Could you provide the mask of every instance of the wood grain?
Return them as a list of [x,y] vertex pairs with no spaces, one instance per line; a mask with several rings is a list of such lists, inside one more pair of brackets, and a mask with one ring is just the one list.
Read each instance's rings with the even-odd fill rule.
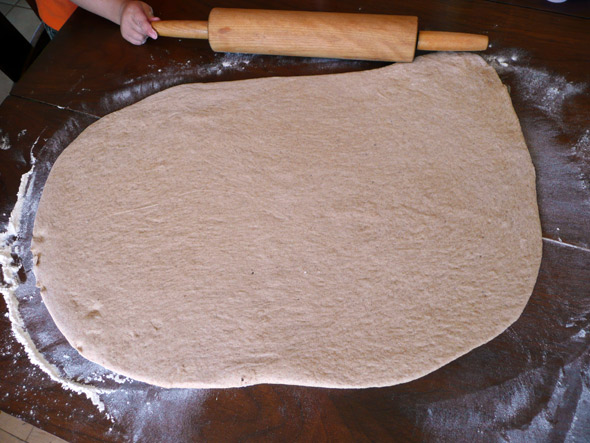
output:
[[[514,0],[507,4],[483,0],[450,2],[420,0],[410,3],[333,1],[323,2],[220,0],[214,6],[312,10],[418,15],[420,29],[488,34],[492,45],[487,54],[507,84],[537,171],[537,188],[544,238],[543,261],[535,290],[521,318],[502,335],[426,377],[391,388],[359,390],[335,390],[263,385],[231,390],[166,390],[128,381],[118,399],[135,407],[110,410],[114,424],[84,397],[64,390],[30,363],[11,333],[8,318],[0,316],[0,399],[0,408],[69,441],[217,441],[240,440],[288,441],[442,441],[503,439],[517,441],[588,441],[590,433],[587,399],[590,362],[590,136],[587,117],[590,113],[590,61],[587,44],[590,39],[588,20],[572,16],[574,9],[552,12],[533,9],[538,2]],[[137,48],[123,41],[116,26],[79,10],[16,85],[12,96],[0,106],[0,129],[9,136],[11,149],[0,152],[1,220],[6,220],[22,173],[30,168],[31,152],[48,163],[91,121],[168,87],[186,82],[231,80],[274,75],[310,75],[375,68],[380,63],[251,56],[227,57],[213,54],[205,41],[160,39]],[[213,3],[150,1],[161,18],[205,19]],[[67,350],[63,337],[53,331],[46,352]],[[31,334],[40,334],[51,319],[44,313],[31,326]],[[33,293],[23,308],[41,303]],[[7,310],[0,300],[0,312]],[[120,385],[105,383],[113,389]]]
[[417,17],[380,14],[355,14],[320,12],[214,8],[209,15],[209,39],[211,47],[214,51],[308,57],[319,57],[344,59],[409,62],[413,60],[416,46],[417,30]]
[[196,39],[208,39],[209,35],[208,30],[208,22],[200,20],[160,20],[152,23],[152,26],[156,31],[160,37],[190,38]]
[[416,49],[420,51],[485,51],[489,44],[489,39],[487,35],[438,31],[420,31],[418,37]]

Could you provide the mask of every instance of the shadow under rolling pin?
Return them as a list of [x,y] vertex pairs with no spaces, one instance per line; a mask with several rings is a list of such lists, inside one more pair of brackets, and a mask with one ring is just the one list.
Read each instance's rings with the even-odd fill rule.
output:
[[217,52],[226,52],[331,58],[401,62],[412,62],[416,49],[427,51],[482,51],[488,47],[487,35],[433,31],[418,31],[418,18],[413,16],[402,16],[369,14],[261,10],[214,8],[210,13],[208,21],[172,20],[155,21],[151,24],[160,36],[184,38],[208,39],[212,49]]

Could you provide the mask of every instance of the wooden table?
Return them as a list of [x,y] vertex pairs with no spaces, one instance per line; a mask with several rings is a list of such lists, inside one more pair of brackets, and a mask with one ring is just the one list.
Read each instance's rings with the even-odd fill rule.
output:
[[[537,171],[537,188],[544,240],[543,259],[535,290],[521,318],[496,339],[421,379],[389,388],[358,390],[338,390],[269,385],[223,390],[166,390],[135,382],[117,383],[98,371],[94,384],[114,391],[103,396],[107,411],[101,412],[84,396],[67,391],[32,364],[11,332],[10,320],[0,316],[0,408],[69,441],[205,441],[236,440],[307,441],[440,441],[506,439],[521,441],[582,441],[590,438],[590,6],[573,0],[560,5],[529,0],[495,1],[477,0],[396,2],[382,1],[220,1],[214,4],[157,0],[150,2],[160,18],[204,19],[212,6],[312,10],[419,15],[421,29],[489,33],[491,48],[485,53],[509,88]],[[123,41],[116,26],[79,9],[18,83],[0,109],[0,137],[6,136],[11,148],[0,151],[0,223],[5,224],[15,201],[21,175],[31,167],[31,152],[38,161],[37,195],[55,157],[88,125],[107,114],[171,86],[189,82],[221,81],[265,76],[319,74],[375,68],[379,63],[251,56],[247,65],[211,52],[206,42],[162,38],[137,48]],[[73,359],[60,332],[46,325],[53,322],[46,314],[29,322],[32,337],[42,343],[41,351],[59,363],[59,352]],[[39,308],[40,297],[32,287],[20,309]],[[82,372],[66,374],[72,379],[89,377]],[[21,278],[31,281],[30,271],[21,271]],[[8,310],[0,300],[0,312]]]

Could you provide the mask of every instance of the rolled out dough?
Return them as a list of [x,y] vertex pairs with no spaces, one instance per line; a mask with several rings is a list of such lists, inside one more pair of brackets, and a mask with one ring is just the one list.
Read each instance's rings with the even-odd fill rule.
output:
[[371,387],[397,384],[423,376],[495,337],[519,317],[534,287],[541,256],[541,232],[536,202],[534,169],[508,94],[494,70],[476,55],[437,54],[371,71],[333,75],[184,85],[171,88],[105,117],[86,129],[58,158],[46,183],[36,218],[32,248],[37,261],[35,271],[44,301],[61,332],[83,356],[119,373],[163,387],[231,387],[265,382],[330,387]]

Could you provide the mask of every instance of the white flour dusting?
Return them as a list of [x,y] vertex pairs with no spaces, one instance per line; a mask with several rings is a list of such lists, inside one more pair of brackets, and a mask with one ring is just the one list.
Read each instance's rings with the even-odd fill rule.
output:
[[40,368],[54,380],[58,382],[66,389],[85,395],[97,406],[100,411],[104,411],[104,404],[100,401],[99,394],[105,391],[69,380],[63,377],[58,369],[48,361],[38,350],[25,326],[24,320],[19,310],[19,302],[16,296],[16,292],[21,282],[18,275],[20,265],[13,260],[14,248],[20,230],[24,200],[31,194],[34,169],[34,158],[31,170],[22,176],[15,206],[11,214],[6,230],[0,234],[0,264],[2,268],[3,283],[0,289],[8,308],[8,316],[11,321],[12,330],[16,339],[24,348],[31,362]]
[[585,161],[590,164],[590,129],[586,129],[586,130],[580,137],[576,143],[573,147],[574,153]]
[[[590,82],[584,83],[578,83],[567,80],[564,76],[550,72],[541,68],[534,68],[530,66],[530,55],[525,51],[518,49],[508,49],[492,54],[488,54],[483,56],[496,70],[503,80],[508,80],[513,87],[514,101],[521,101],[527,110],[538,110],[545,123],[541,125],[535,125],[537,130],[528,132],[528,140],[532,142],[539,139],[554,141],[557,147],[562,142],[558,141],[563,134],[572,140],[571,151],[571,162],[570,167],[574,169],[578,180],[575,184],[579,189],[590,190],[590,123],[579,116],[571,114],[570,104],[581,95],[587,94],[590,87]],[[556,238],[560,239],[558,231]]]
[[580,185],[586,190],[590,190],[590,129],[586,129],[578,139],[572,148],[572,158],[576,160],[581,165],[580,172]]
[[243,70],[246,66],[250,64],[253,55],[225,53],[223,56],[221,63],[224,68],[237,68]]
[[[234,71],[244,71],[251,62],[254,56],[247,54],[221,53],[216,53],[214,61],[211,63],[202,65],[200,64],[194,66],[196,69],[199,76],[207,76],[213,74],[220,75],[229,70]],[[186,63],[190,64],[190,60]]]
[[[155,72],[164,76],[173,76],[177,77],[189,74],[196,75],[201,78],[207,78],[211,76],[219,76],[229,71],[237,71],[241,72],[255,64],[260,55],[239,53],[215,53],[213,61],[207,63],[203,63],[198,60],[194,62],[189,59],[183,62],[177,62],[169,65],[163,68],[157,68],[157,64],[150,64],[147,68],[153,69],[152,73],[139,77],[125,81],[124,84],[132,84],[152,77]],[[346,60],[324,59],[320,58],[312,59],[306,58],[300,60],[311,61],[314,67],[321,72],[327,72],[334,70],[342,69],[343,65],[350,66],[361,62],[353,60]],[[299,64],[298,58],[281,56],[275,56],[272,63],[276,66],[287,66]]]
[[551,117],[555,117],[560,116],[565,101],[576,95],[583,93],[586,89],[586,85],[569,82],[562,76],[549,74],[548,72],[522,66],[517,68],[521,76],[530,80],[522,83],[521,86],[526,97],[535,103],[537,108],[543,111]]
[[563,117],[562,112],[565,102],[575,96],[584,93],[590,85],[582,83],[569,82],[564,76],[551,73],[544,69],[529,67],[528,62],[529,57],[525,51],[518,49],[508,49],[492,55],[484,54],[483,58],[494,67],[499,74],[511,74],[515,76],[518,86],[519,92],[529,105],[538,109],[551,119],[561,123]]
[[[2,248],[3,255],[8,252],[13,252],[5,249],[10,246],[17,236],[20,229],[22,216],[23,204],[28,192],[30,194],[32,187],[30,186],[31,176],[34,170],[34,158],[32,158],[32,169],[22,176],[17,196],[17,200],[11,214],[5,231],[0,234],[0,245]],[[6,280],[7,277],[4,262],[2,262],[5,279],[4,281],[19,284],[16,280],[12,279]]]
[[10,145],[9,138],[7,134],[3,134],[0,138],[0,150],[6,150],[10,149]]

